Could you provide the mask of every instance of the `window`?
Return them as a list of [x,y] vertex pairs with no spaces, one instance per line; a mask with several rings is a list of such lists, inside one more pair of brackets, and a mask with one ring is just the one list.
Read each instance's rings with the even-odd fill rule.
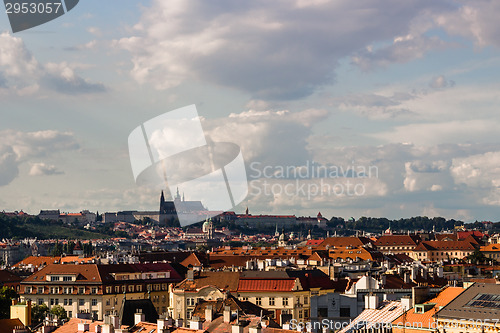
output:
[[341,307],[340,310],[340,317],[348,317],[352,316],[350,314],[350,307]]
[[303,312],[304,311],[300,310],[299,309],[298,316],[299,319],[303,319]]
[[63,293],[66,294],[71,294],[73,293],[73,289],[70,287],[64,287],[63,289]]
[[99,290],[95,287],[92,287],[91,290],[92,295],[93,294],[97,294],[97,290]]
[[274,297],[270,297],[269,300],[269,304],[270,306],[274,306],[275,304],[275,298]]
[[195,305],[195,301],[194,298],[188,298],[186,299],[187,305],[188,306],[193,306]]
[[80,306],[84,306],[85,305],[85,301],[86,300],[82,299],[77,300],[79,301],[78,305]]
[[72,306],[73,302],[73,299],[68,299],[68,305],[71,306]]
[[119,293],[119,286],[115,286],[115,293]]
[[304,304],[307,305],[308,303],[308,296],[304,296]]
[[79,287],[78,290],[79,295],[80,294],[84,294],[85,290],[84,287]]
[[39,298],[37,301],[37,304],[40,305],[44,304],[44,303],[43,299]]
[[56,306],[57,305],[59,304],[59,299],[57,298],[53,301],[56,301],[54,302]]
[[285,297],[285,299],[284,297],[282,301],[283,305],[284,306],[288,306],[289,303],[288,298]]
[[242,301],[248,301],[248,297],[242,297]]
[[96,300],[98,299],[92,299],[91,302],[92,307],[93,306],[97,306],[98,301]]
[[68,299],[64,299],[63,301],[63,305],[66,306],[68,305]]
[[112,287],[111,286],[107,286],[106,289],[106,293],[109,293],[107,294],[112,293]]
[[68,311],[68,318],[72,318],[72,311]]
[[304,318],[309,318],[309,311],[310,310],[306,309],[304,311]]
[[60,281],[59,276],[51,276],[50,281],[59,281],[59,279]]
[[32,291],[32,287],[25,287],[25,293],[31,293]]
[[319,317],[323,318],[328,317],[328,308],[318,308],[318,317]]
[[137,285],[136,288],[137,292],[142,292],[142,285]]
[[129,291],[129,292],[133,292],[134,290],[134,286],[133,285],[129,285],[129,289],[128,287]]
[[106,306],[110,306],[110,299],[107,299],[106,302]]
[[63,276],[63,281],[72,281],[72,277],[70,276]]
[[262,305],[262,301],[261,297],[256,297],[256,305],[261,306]]
[[37,293],[39,294],[43,294],[44,292],[44,287],[38,287]]

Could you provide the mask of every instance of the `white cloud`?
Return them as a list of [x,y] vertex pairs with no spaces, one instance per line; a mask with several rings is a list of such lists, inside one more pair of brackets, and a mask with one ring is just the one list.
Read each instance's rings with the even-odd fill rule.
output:
[[[159,89],[167,89],[187,80],[195,80],[240,89],[259,99],[292,99],[309,95],[322,85],[333,83],[337,62],[344,57],[350,56],[372,43],[396,38],[403,32],[418,32],[410,25],[430,12],[439,12],[448,6],[434,1],[316,1],[305,6],[303,1],[298,1],[294,7],[287,1],[236,3],[226,0],[216,5],[200,1],[166,1],[154,0],[135,27],[136,35],[118,40],[116,45],[131,52],[134,66],[131,73],[138,82],[152,84]],[[384,57],[393,62],[408,61],[435,47],[441,47],[442,42],[432,37],[427,38],[417,34],[406,40],[397,42],[397,47],[387,51],[377,53],[377,63]]]
[[297,112],[292,112],[285,110],[277,111],[267,110],[263,111],[251,110],[240,113],[232,113],[226,118],[210,120],[204,120],[203,125],[211,139],[216,142],[234,142],[240,146],[246,162],[257,161],[267,165],[301,165],[311,157],[307,147],[307,138],[311,135],[313,126],[327,118],[330,114],[324,109],[310,109]]
[[44,163],[34,163],[30,169],[29,174],[31,176],[36,176],[55,175],[62,174],[65,173],[61,171],[56,168],[56,166],[52,165],[48,165]]
[[405,63],[415,59],[422,58],[428,51],[436,49],[446,49],[454,44],[447,43],[436,37],[427,37],[423,35],[410,35],[396,37],[391,45],[386,46],[379,48],[375,48],[372,46],[368,46],[362,51],[357,52],[352,58],[352,63],[358,66],[365,71],[371,70],[377,67],[385,67],[397,63]]
[[442,89],[450,87],[453,87],[455,84],[456,83],[452,80],[450,80],[446,79],[444,75],[441,75],[434,77],[429,84],[430,87],[434,89]]
[[[79,149],[79,145],[75,140],[72,133],[66,132],[50,131],[52,130],[33,132],[23,132],[11,130],[2,130],[0,134],[2,138],[2,143],[0,146],[0,186],[6,186],[15,179],[19,173],[19,167],[22,163],[30,161],[31,159],[49,156],[57,152]],[[50,173],[57,173],[57,169],[53,166],[38,163],[33,165],[30,171],[30,175],[37,175],[41,173],[49,174]]]
[[21,38],[12,36],[10,33],[5,32],[0,34],[0,44],[2,47],[0,50],[0,88],[9,89],[21,95],[33,94],[38,91],[40,87],[55,91],[64,94],[68,94],[72,95],[77,94],[98,93],[106,90],[103,84],[92,83],[76,74],[70,64],[64,63],[56,64],[52,63],[44,64],[39,63],[23,43]]
[[488,45],[494,45],[499,47],[500,43],[498,39],[498,31],[500,27],[498,16],[500,13],[500,2],[493,0],[479,0],[471,2],[467,2],[453,11],[445,12],[437,15],[435,20],[438,25],[444,28],[449,34],[462,36],[473,40],[478,47],[484,47]]

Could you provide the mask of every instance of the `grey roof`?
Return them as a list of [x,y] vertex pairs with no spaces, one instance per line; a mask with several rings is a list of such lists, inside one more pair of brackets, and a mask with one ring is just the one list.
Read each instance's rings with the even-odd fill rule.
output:
[[500,308],[473,306],[468,305],[470,301],[480,294],[500,295],[500,285],[496,284],[491,284],[475,283],[467,289],[447,305],[437,312],[436,316],[437,318],[458,319],[466,318],[470,320],[500,318]]

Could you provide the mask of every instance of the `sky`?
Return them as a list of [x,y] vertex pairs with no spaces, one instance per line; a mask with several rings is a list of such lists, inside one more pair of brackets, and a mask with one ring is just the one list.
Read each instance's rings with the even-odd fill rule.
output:
[[[63,212],[137,210],[158,209],[159,189],[136,184],[129,159],[128,136],[134,128],[154,117],[188,105],[195,104],[206,136],[217,142],[233,142],[241,147],[248,179],[248,195],[234,210],[242,214],[247,206],[251,214],[292,214],[306,216],[377,217],[441,216],[467,221],[500,219],[500,121],[499,106],[500,49],[500,5],[499,1],[373,0],[207,1],[199,0],[82,0],[74,9],[49,23],[13,34],[5,11],[0,13],[0,211],[22,210],[36,215],[42,209],[59,209]],[[186,193],[186,200],[195,199],[193,193]]]

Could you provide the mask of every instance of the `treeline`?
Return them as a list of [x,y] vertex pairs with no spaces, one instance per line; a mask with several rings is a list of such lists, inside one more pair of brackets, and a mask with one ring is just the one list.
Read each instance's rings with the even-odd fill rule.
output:
[[402,218],[398,220],[392,220],[385,218],[362,217],[356,220],[350,219],[346,221],[340,217],[332,217],[327,224],[329,227],[334,228],[352,230],[362,230],[370,232],[381,232],[388,229],[389,227],[394,231],[424,231],[428,232],[433,230],[437,231],[452,230],[457,226],[465,225],[463,221],[451,219],[448,220],[442,217],[437,217],[431,218],[424,216],[416,216],[418,217]]
[[33,238],[36,237],[40,239],[93,239],[106,237],[105,235],[98,233],[88,231],[80,228],[65,226],[62,221],[50,221],[41,219],[36,216],[9,216],[0,212],[0,239],[4,238],[13,239]]

